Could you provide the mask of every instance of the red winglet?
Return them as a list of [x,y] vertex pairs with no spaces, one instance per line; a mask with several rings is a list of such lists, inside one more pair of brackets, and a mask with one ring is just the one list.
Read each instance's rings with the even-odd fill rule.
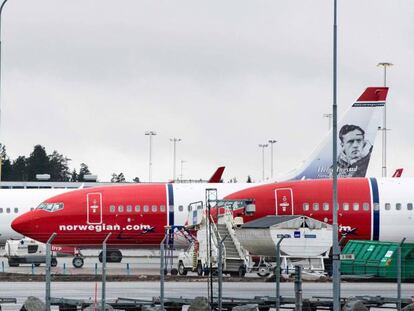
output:
[[388,87],[368,87],[364,92],[358,99],[357,101],[368,101],[366,102],[373,101],[385,101],[387,97],[388,89]]
[[401,177],[403,172],[403,168],[398,168],[400,169],[396,169],[396,170],[392,176],[394,178],[399,178]]

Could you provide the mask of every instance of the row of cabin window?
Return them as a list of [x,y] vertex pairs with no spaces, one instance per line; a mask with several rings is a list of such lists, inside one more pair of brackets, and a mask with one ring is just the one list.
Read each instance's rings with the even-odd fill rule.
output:
[[[349,211],[350,209],[351,204],[347,203],[343,203],[342,206],[343,211]],[[360,204],[358,203],[352,203],[352,209],[357,212],[360,208]],[[309,211],[310,209],[310,204],[308,203],[303,203],[303,210],[305,211]],[[323,203],[321,208],[325,211],[329,211],[329,203]],[[362,210],[367,211],[369,211],[369,203],[363,203],[362,206]],[[312,206],[313,211],[318,211],[319,209],[319,203],[313,203]],[[400,203],[396,203],[395,205],[395,209],[398,210],[402,210],[402,204]],[[408,210],[413,210],[413,203],[407,203],[406,208]],[[391,203],[385,203],[385,210],[391,210]],[[374,210],[378,211],[379,209],[379,205],[378,203],[374,203]]]
[[[12,210],[11,208],[0,208],[0,214],[5,212],[5,213],[9,214],[13,211]],[[18,208],[14,208],[13,210],[16,215],[19,211],[19,209]]]
[[[349,211],[351,207],[351,204],[347,203],[343,203],[342,206],[343,211]],[[330,208],[330,204],[325,202],[321,204],[324,211],[329,211]],[[318,203],[313,203],[312,206],[312,210],[315,211],[319,211],[320,207],[320,204]],[[352,206],[352,210],[356,211],[360,210],[360,204],[358,203],[353,203]],[[310,204],[308,203],[303,203],[303,210],[305,211],[309,211],[310,209]],[[362,206],[362,210],[367,211],[369,210],[369,203],[363,203]]]
[[[413,210],[413,203],[407,203],[406,205],[406,209],[409,210]],[[395,209],[398,210],[402,210],[402,204],[400,203],[396,203],[395,205]],[[391,210],[391,203],[385,203],[385,210]]]
[[[141,205],[135,205],[135,207],[131,205],[123,206],[125,205],[120,205],[116,206],[111,204],[109,208],[111,213],[115,213],[117,210],[120,214],[126,211],[127,213],[131,213],[134,211],[138,213],[142,211],[142,212],[146,213],[150,211],[150,206],[148,205],[139,206]],[[152,205],[151,208],[151,212],[158,212],[158,210],[161,212],[165,212],[166,208],[165,205],[160,205],[159,207],[156,205]]]

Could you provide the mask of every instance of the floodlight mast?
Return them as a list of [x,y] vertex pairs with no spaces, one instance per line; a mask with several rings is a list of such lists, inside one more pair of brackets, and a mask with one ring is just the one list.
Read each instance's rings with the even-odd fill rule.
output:
[[333,154],[332,158],[333,166],[333,189],[332,227],[332,265],[333,299],[333,311],[340,311],[340,260],[340,252],[338,238],[338,216],[337,209],[338,211],[337,192],[337,140],[337,0],[334,0],[334,12],[333,35],[333,101],[332,114],[333,128],[332,132],[333,142]]
[[[386,120],[387,122],[386,113],[386,105],[384,105],[383,112],[383,126],[379,128],[382,132],[382,177],[387,177],[387,171],[386,160],[387,152],[386,154],[387,140],[387,130]],[[387,67],[393,66],[393,64],[389,62],[381,62],[376,65],[379,67],[383,67],[384,77],[384,87],[386,87],[387,83]]]

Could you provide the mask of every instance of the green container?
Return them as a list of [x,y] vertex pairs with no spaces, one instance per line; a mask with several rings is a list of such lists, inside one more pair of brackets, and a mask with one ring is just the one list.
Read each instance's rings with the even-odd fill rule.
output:
[[[389,278],[397,278],[398,247],[399,243],[391,242],[370,241],[350,240],[341,252],[343,255],[341,261],[341,273],[344,275],[352,275],[371,276]],[[414,279],[414,243],[406,243],[402,245],[401,260],[401,275],[402,279]]]

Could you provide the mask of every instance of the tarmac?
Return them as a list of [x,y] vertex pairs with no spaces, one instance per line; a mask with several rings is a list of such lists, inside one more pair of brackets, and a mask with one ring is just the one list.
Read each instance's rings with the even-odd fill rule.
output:
[[[160,296],[160,287],[159,274],[160,260],[156,253],[149,252],[147,253],[126,253],[121,263],[108,263],[107,270],[106,296],[108,301],[119,298],[150,299]],[[63,298],[99,300],[101,296],[101,265],[95,256],[89,254],[85,261],[84,267],[80,269],[73,268],[71,263],[72,257],[58,257],[58,266],[52,268],[51,296],[55,298]],[[45,301],[45,285],[44,280],[45,266],[35,267],[28,265],[22,265],[18,267],[8,267],[6,258],[0,257],[0,298],[17,298],[17,304],[2,304],[2,310],[17,311],[28,296],[35,296]],[[223,286],[223,297],[252,298],[256,296],[266,296],[275,297],[275,282],[258,278],[255,273],[248,273],[244,279],[226,277]],[[198,296],[207,296],[207,277],[198,277],[195,273],[189,273],[188,277],[176,276],[167,276],[165,283],[165,297],[172,298],[194,298]],[[397,298],[397,284],[393,282],[383,282],[379,283],[367,282],[341,282],[341,297],[360,296],[377,296],[393,298]],[[303,282],[303,298],[320,297],[331,297],[332,286],[331,282]],[[294,282],[282,282],[281,287],[281,295],[285,297],[294,297]],[[401,297],[413,299],[414,291],[414,283],[402,283]],[[57,306],[51,310],[58,310]]]

